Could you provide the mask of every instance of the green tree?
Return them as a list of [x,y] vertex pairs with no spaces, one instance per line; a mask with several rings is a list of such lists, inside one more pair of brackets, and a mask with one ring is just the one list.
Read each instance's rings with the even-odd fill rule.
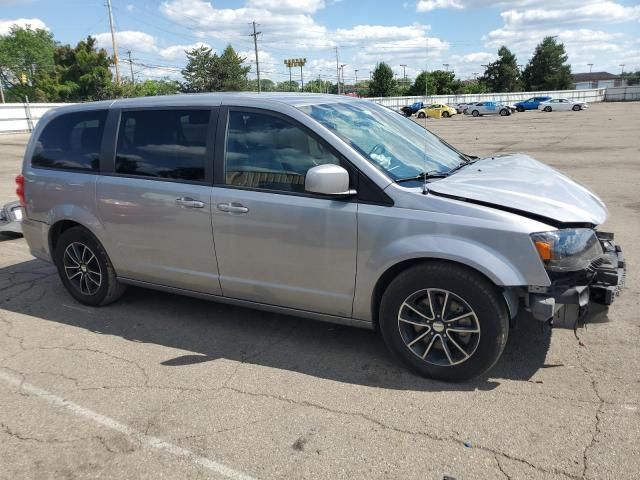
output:
[[487,66],[483,75],[479,82],[487,86],[488,91],[497,93],[504,92],[514,92],[521,91],[520,71],[519,70],[516,57],[507,47],[503,46],[498,50],[498,59]]
[[55,71],[53,75],[52,89],[49,90],[49,98],[58,101],[73,101],[96,100],[110,97],[110,89],[112,82],[112,75],[110,70],[111,60],[106,50],[96,48],[96,39],[90,36],[85,40],[81,41],[73,48],[67,45],[56,48],[54,53]]
[[296,91],[296,93],[299,89],[299,85],[298,82],[294,81],[286,81],[282,82],[279,82],[276,86],[276,91],[283,92],[292,91]]
[[187,64],[181,72],[185,80],[181,85],[181,89],[187,93],[192,93],[209,92],[218,90],[217,80],[214,76],[214,72],[217,68],[218,58],[217,54],[213,53],[210,47],[201,46],[186,52],[187,60]]
[[0,80],[6,92],[6,101],[24,101],[26,95],[32,101],[42,101],[47,100],[47,95],[43,88],[48,89],[50,83],[49,78],[54,68],[54,52],[56,45],[53,34],[43,29],[33,30],[29,25],[25,27],[12,26],[7,35],[0,36]]
[[[268,79],[260,79],[261,89],[262,92],[271,92],[276,90],[276,84],[272,80]],[[253,79],[248,81],[246,88],[249,91],[258,91],[258,84],[257,79]]]
[[240,91],[246,89],[247,81],[247,76],[250,70],[250,66],[244,66],[245,57],[240,57],[230,44],[228,45],[218,59],[214,74],[217,78],[217,85],[219,90],[226,91]]
[[563,44],[556,41],[555,37],[547,36],[536,48],[532,58],[527,65],[522,75],[526,90],[530,91],[553,90],[562,90],[572,88],[573,84],[571,73],[571,67],[567,63],[568,57]]
[[427,95],[444,95],[457,94],[462,92],[464,88],[463,82],[456,78],[454,73],[441,70],[436,70],[428,73],[423,70],[416,78],[413,84],[408,90],[408,95],[425,95],[425,82],[427,82]]
[[640,84],[640,70],[636,70],[635,72],[631,72],[623,73],[621,76],[625,82],[628,86]]
[[378,64],[373,72],[369,87],[369,96],[374,97],[380,97],[393,96],[396,85],[393,72],[390,66],[383,62]]

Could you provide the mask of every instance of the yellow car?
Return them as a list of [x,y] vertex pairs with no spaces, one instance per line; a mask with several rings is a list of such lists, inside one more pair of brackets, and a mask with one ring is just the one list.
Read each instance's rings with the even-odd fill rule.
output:
[[445,104],[433,104],[422,109],[417,112],[417,118],[425,118],[425,116],[429,118],[447,118],[457,114],[456,109],[449,106]]

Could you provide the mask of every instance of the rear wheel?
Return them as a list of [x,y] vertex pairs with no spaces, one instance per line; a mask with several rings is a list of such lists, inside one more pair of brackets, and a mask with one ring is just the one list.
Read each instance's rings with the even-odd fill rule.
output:
[[419,112],[417,115],[418,118],[425,118],[425,116],[426,116],[424,112]]
[[448,111],[444,111],[442,114],[443,119],[444,118],[448,118],[450,117],[450,113]]
[[478,110],[473,110],[472,112],[472,116],[474,117],[478,117],[480,115]]
[[518,106],[517,109],[517,111],[521,113],[525,111],[524,107],[520,106]]
[[506,109],[501,109],[499,113],[501,117],[502,116],[506,116],[510,114],[510,112]]
[[105,250],[96,238],[83,227],[74,227],[63,232],[57,242],[54,257],[60,278],[67,291],[79,302],[91,306],[105,305],[113,302],[120,298],[124,292],[126,286],[117,281],[115,271]]
[[546,106],[545,108],[544,106],[544,111],[546,112],[550,112],[552,111],[552,107],[550,106]]
[[508,337],[508,315],[502,298],[496,287],[479,274],[461,266],[438,262],[419,265],[406,270],[393,280],[383,295],[380,310],[380,329],[388,348],[410,368],[425,376],[437,379],[459,381],[477,376],[489,370],[500,358]]
[[573,111],[577,111],[581,110],[581,106],[579,105],[574,105],[572,108]]

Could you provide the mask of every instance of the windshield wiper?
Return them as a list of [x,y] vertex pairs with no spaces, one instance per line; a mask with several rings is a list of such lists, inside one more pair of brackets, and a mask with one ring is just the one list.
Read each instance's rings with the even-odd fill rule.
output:
[[478,160],[478,157],[475,157],[474,159],[468,160],[463,161],[455,167],[448,171],[447,175],[450,175],[463,168],[474,163]]
[[406,182],[407,181],[424,180],[434,178],[444,178],[448,176],[449,172],[430,171],[426,171],[414,176],[403,178],[396,180],[396,183]]

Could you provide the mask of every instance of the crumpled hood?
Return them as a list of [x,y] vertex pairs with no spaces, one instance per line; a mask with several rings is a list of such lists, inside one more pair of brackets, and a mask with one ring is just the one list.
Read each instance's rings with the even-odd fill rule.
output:
[[441,180],[429,183],[429,191],[439,194],[463,198],[515,211],[527,212],[539,217],[551,219],[558,223],[587,223],[598,225],[604,222],[608,215],[607,208],[601,200],[587,189],[556,170],[526,155],[520,154],[513,154],[482,159]]

